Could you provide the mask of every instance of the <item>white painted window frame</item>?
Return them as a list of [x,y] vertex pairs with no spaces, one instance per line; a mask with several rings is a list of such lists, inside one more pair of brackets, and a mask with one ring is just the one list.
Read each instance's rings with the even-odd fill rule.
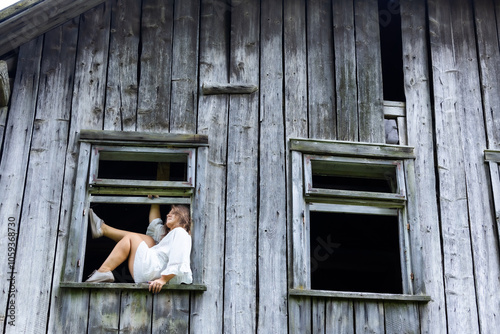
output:
[[[409,211],[413,222],[417,219],[416,210],[412,195],[415,182],[413,173],[414,155],[412,147],[397,145],[359,143],[336,141],[301,139],[290,139],[291,161],[291,210],[292,266],[290,293],[302,295],[304,290],[310,290],[313,295],[319,293],[311,290],[310,229],[310,211],[374,214],[384,214],[397,215],[399,219],[401,262],[403,295],[413,295],[409,226]],[[396,167],[397,191],[391,194],[384,193],[335,190],[320,190],[309,187],[312,177],[310,159],[322,159],[326,161],[344,161],[369,166],[373,164],[392,164]],[[333,291],[320,291],[326,296],[331,295]],[[336,297],[343,294],[336,292]],[[369,294],[377,296],[382,294]]]

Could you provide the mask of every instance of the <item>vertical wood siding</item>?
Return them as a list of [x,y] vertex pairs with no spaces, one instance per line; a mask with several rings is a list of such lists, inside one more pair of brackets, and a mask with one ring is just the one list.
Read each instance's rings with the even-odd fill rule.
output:
[[[364,0],[258,0],[203,0],[199,1],[111,0],[91,10],[21,47],[14,89],[7,118],[0,163],[0,224],[4,230],[0,235],[0,325],[9,333],[137,332],[220,333],[493,333],[500,328],[498,313],[500,274],[498,232],[490,198],[489,180],[483,160],[483,149],[499,149],[499,78],[500,60],[498,24],[499,1],[475,0],[401,0],[407,136],[409,145],[415,147],[415,179],[410,179],[415,216],[409,221],[414,293],[431,295],[432,301],[426,304],[341,300],[287,295],[288,286],[296,283],[292,267],[291,220],[291,158],[287,139],[295,137],[384,143],[382,75],[377,1]],[[84,145],[80,152],[77,138],[81,129],[97,129],[207,134],[210,147],[199,149],[193,232],[193,252],[201,262],[192,262],[195,281],[208,286],[204,293],[172,291],[153,296],[145,291],[60,290],[69,233],[78,158],[89,153]],[[19,234],[16,260],[16,327],[8,326],[9,276],[7,221],[13,216]],[[205,83],[257,85],[260,89],[252,94],[202,95],[201,88]]]

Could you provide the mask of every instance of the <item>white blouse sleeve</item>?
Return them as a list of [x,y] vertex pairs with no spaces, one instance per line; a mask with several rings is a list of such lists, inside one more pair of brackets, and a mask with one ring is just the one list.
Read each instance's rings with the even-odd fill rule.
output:
[[158,244],[165,233],[165,227],[161,218],[157,218],[153,220],[152,220],[149,225],[146,232],[146,235],[151,236],[155,241]]
[[[170,250],[168,256],[168,262],[166,267],[161,273],[161,275],[168,275],[173,274],[180,277],[187,278],[191,279],[190,257],[191,249],[191,243],[192,245],[191,236],[182,228],[174,228],[169,234],[169,235],[173,233],[172,238],[169,246]],[[186,284],[191,282],[185,282],[185,279],[182,279]]]

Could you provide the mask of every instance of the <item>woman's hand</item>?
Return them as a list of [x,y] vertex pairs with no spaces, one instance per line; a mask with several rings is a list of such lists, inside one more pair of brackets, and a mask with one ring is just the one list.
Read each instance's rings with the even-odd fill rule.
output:
[[155,293],[159,293],[164,285],[168,282],[167,281],[164,277],[166,276],[162,276],[162,277],[153,281],[149,281],[149,291]]

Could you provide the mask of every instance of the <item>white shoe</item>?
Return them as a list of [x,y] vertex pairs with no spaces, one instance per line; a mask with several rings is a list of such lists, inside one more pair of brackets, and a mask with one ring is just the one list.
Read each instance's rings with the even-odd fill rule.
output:
[[105,272],[100,272],[96,270],[88,277],[88,278],[85,282],[93,283],[104,282],[113,282],[115,281],[114,276],[111,271]]
[[92,209],[89,210],[90,214],[90,218],[92,237],[93,239],[102,237],[103,236],[103,232],[101,228],[103,221],[103,220],[96,215],[93,211]]

